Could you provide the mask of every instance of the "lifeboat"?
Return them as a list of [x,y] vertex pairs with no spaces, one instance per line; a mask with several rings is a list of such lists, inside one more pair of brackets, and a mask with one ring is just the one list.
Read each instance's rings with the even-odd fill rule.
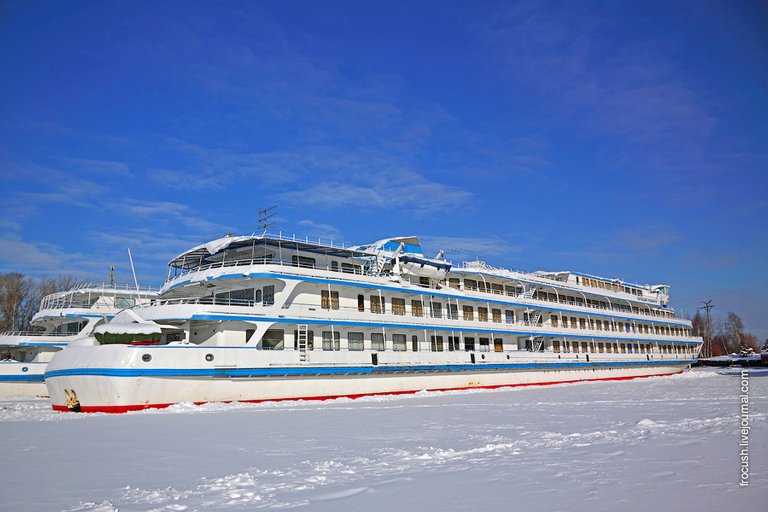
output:
[[451,268],[451,264],[447,262],[428,258],[410,255],[402,255],[398,257],[401,274],[411,275],[419,277],[425,277],[436,280],[440,280],[444,279],[446,275]]

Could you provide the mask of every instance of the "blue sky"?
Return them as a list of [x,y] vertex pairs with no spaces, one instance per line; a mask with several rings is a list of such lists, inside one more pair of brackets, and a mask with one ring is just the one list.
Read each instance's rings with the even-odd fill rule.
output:
[[768,8],[759,1],[623,2],[189,2],[0,2],[0,272],[18,271],[32,276],[67,274],[104,280],[112,263],[123,281],[131,280],[126,248],[131,248],[142,283],[161,284],[168,259],[185,249],[225,234],[254,232],[259,207],[278,205],[276,226],[286,231],[361,244],[388,236],[419,234],[430,252],[443,248],[454,261],[479,258],[495,265],[528,270],[574,270],[643,283],[671,283],[673,305],[690,315],[703,300],[713,299],[718,314],[736,310],[761,340],[768,336],[767,206],[768,178]]

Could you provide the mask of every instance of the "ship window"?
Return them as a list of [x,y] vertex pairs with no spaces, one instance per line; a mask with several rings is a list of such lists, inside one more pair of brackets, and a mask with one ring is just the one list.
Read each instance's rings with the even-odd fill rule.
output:
[[473,337],[464,337],[464,341],[465,351],[474,351],[475,349],[475,341]]
[[514,311],[510,310],[505,310],[505,319],[506,323],[510,323],[508,324],[514,323]]
[[335,351],[340,350],[340,332],[336,331],[322,331],[322,349],[328,351],[333,350]]
[[321,307],[324,309],[330,309],[339,310],[339,292],[337,291],[321,290]]
[[370,295],[370,308],[372,313],[381,314],[385,313],[385,299],[377,295]]
[[583,318],[579,318],[579,328],[582,329],[586,329],[586,319]]
[[[307,333],[307,339],[306,344],[307,342],[306,350],[314,350],[314,331],[310,329]],[[298,341],[299,343],[299,331],[294,329],[294,349],[299,351]]]
[[384,335],[381,333],[371,333],[371,349],[374,350],[384,351],[385,349]]
[[553,352],[558,353],[560,352],[560,341],[556,340],[555,339],[552,343]]
[[442,352],[444,347],[443,346],[443,337],[441,336],[432,336],[430,337],[431,345],[431,351],[435,352],[438,351]]
[[262,290],[260,289],[256,289],[255,292],[254,299],[255,297],[255,302],[258,303],[262,302]]
[[452,304],[448,304],[447,314],[447,318],[449,319],[453,319],[455,320],[459,318],[458,311],[458,305],[456,304],[450,303]]
[[501,295],[502,293],[503,295],[503,286],[499,284],[492,283],[491,286],[492,293]]
[[438,303],[434,303],[430,302],[431,314],[432,318],[442,318],[442,304]]
[[478,320],[481,321],[488,321],[488,309],[484,307],[478,307]]
[[600,353],[604,353],[604,343],[600,342],[598,344],[598,352]]
[[358,311],[360,312],[364,312],[365,310],[365,300],[364,295],[358,295]]
[[499,309],[492,309],[492,321],[498,323],[502,322],[501,321],[501,310]]
[[245,342],[248,343],[251,339],[255,333],[255,330],[253,329],[246,329],[245,334]]
[[423,302],[420,300],[414,300],[411,302],[412,310],[412,315],[416,317],[422,317],[423,315]]
[[405,315],[405,299],[399,298],[392,298],[391,301],[392,309],[392,313],[396,315]]
[[284,330],[280,329],[271,329],[266,331],[262,337],[261,345],[263,349],[280,350],[284,350]]
[[347,336],[348,336],[348,347],[350,351],[362,351],[364,348],[364,336],[362,332],[349,332]]
[[264,305],[270,305],[274,304],[274,285],[268,285],[263,288],[263,301]]
[[480,337],[479,340],[479,351],[483,352],[487,352],[490,351],[490,338]]
[[252,305],[254,298],[254,288],[244,289],[231,291],[229,296],[230,304],[235,305],[241,305],[248,306]]
[[84,326],[85,326],[86,322],[70,322],[59,326],[54,329],[53,332],[58,333],[76,334],[80,332]]
[[406,334],[392,334],[393,346],[393,351],[406,351]]
[[466,290],[473,291],[477,291],[478,289],[478,285],[477,281],[468,279],[464,279],[464,289]]
[[417,352],[418,350],[418,336],[414,335],[413,335],[411,339],[412,341],[412,350],[413,352]]
[[339,267],[339,265],[337,261],[331,261],[331,270],[334,271],[338,271]]
[[558,316],[553,314],[552,316],[551,314],[551,321],[552,327],[558,327]]
[[456,351],[461,350],[460,343],[460,337],[456,336],[449,336],[448,339],[448,350],[451,351]]
[[468,320],[470,321],[474,320],[474,308],[471,306],[463,306],[463,314],[464,320]]
[[448,283],[449,287],[456,289],[460,289],[460,280],[457,278],[449,278]]
[[293,266],[296,266],[304,268],[315,268],[316,261],[315,258],[305,257],[306,256],[292,255],[292,262]]
[[129,308],[134,306],[136,302],[134,298],[117,297],[115,300],[115,307],[118,309],[122,309]]
[[352,273],[359,274],[361,273],[360,268],[358,265],[354,265],[349,263],[343,263],[342,262],[341,267],[342,272],[347,273]]
[[495,338],[494,341],[494,351],[497,352],[502,352],[503,350],[503,339],[501,338]]

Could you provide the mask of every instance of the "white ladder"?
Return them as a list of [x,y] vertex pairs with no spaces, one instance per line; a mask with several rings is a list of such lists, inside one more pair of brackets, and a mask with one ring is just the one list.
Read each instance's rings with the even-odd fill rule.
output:
[[308,324],[301,324],[297,326],[297,347],[300,353],[300,362],[306,362],[308,358],[307,350],[308,346]]

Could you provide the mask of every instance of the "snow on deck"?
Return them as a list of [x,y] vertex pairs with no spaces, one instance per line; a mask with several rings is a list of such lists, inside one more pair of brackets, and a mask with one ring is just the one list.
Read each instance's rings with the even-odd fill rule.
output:
[[186,405],[122,415],[52,413],[46,400],[0,400],[0,430],[4,444],[0,456],[4,487],[2,510],[128,511],[170,511],[275,509],[399,511],[554,510],[582,511],[649,510],[762,510],[768,496],[768,370],[750,369],[750,486],[739,487],[739,405],[740,369],[703,368],[679,376],[508,390],[449,392],[322,402]]

